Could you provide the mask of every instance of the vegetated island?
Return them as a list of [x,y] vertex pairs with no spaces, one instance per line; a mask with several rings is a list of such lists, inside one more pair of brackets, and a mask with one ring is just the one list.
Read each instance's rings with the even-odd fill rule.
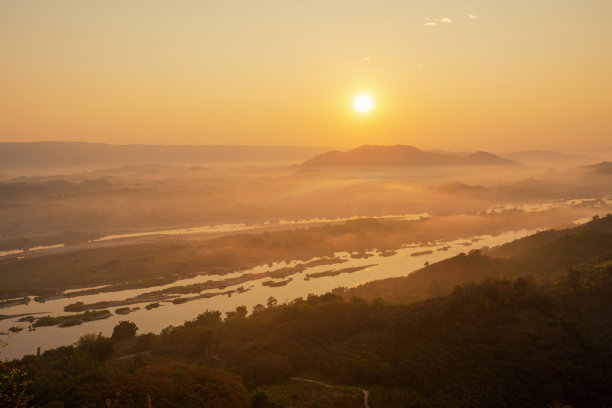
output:
[[[273,297],[249,314],[243,305],[226,314],[208,310],[179,327],[169,327],[160,334],[136,335],[136,329],[107,338],[95,335],[83,336],[75,346],[64,347],[9,363],[9,367],[31,372],[27,390],[38,405],[102,406],[109,397],[131,407],[147,402],[165,407],[196,407],[202,400],[219,407],[311,407],[324,401],[338,407],[355,406],[357,393],[340,390],[365,390],[370,405],[385,408],[404,406],[467,406],[482,408],[500,405],[534,407],[559,406],[609,406],[612,401],[609,384],[612,370],[612,240],[612,215],[569,230],[547,231],[484,252],[474,250],[428,266],[405,277],[371,282],[352,289],[339,288],[321,296],[312,295],[280,305]],[[299,397],[288,400],[287,389],[310,398],[303,401]],[[306,384],[330,391],[307,391]],[[292,377],[312,381],[298,386]],[[78,393],[70,390],[78,383]]]
[[52,317],[53,316],[47,316],[36,318],[32,325],[34,327],[54,326],[65,327],[69,327],[82,324],[87,322],[104,319],[111,317],[112,313],[107,310],[95,310],[93,311],[89,311],[79,314],[68,315]]
[[412,257],[415,257],[427,255],[431,254],[435,251],[431,250],[424,250],[426,251],[421,251],[415,252],[409,255]]
[[286,285],[292,281],[293,281],[293,278],[289,278],[281,281],[277,281],[269,280],[261,282],[261,286],[278,287],[284,286]]
[[321,272],[317,272],[306,274],[306,278],[317,278],[335,276],[346,273],[352,273],[367,269],[371,267],[377,266],[377,264],[371,264],[367,265],[352,267],[343,268],[335,270],[329,270]]
[[[208,273],[223,274],[272,262],[303,259],[305,265],[284,268],[270,273],[269,278],[285,278],[302,267],[315,266],[306,260],[321,256],[331,263],[335,253],[344,252],[389,251],[397,249],[407,242],[430,242],[541,226],[542,221],[568,222],[581,217],[590,209],[580,208],[556,208],[540,213],[515,210],[489,214],[475,214],[456,216],[442,216],[421,220],[404,221],[373,219],[361,219],[338,224],[302,229],[231,235],[210,239],[178,239],[173,241],[84,250],[22,259],[5,259],[0,262],[0,275],[4,278],[0,292],[0,298],[5,299],[32,296],[38,301],[170,284],[180,279]],[[107,286],[78,291],[74,289],[101,285]],[[245,283],[229,280],[226,285]],[[67,294],[62,292],[69,289],[73,291]],[[336,258],[333,262],[345,262]],[[198,290],[194,287],[185,290]]]

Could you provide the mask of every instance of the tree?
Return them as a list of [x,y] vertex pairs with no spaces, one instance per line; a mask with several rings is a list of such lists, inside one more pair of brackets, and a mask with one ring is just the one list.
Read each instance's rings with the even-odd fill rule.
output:
[[273,308],[277,306],[278,304],[277,300],[274,297],[270,296],[267,301],[267,307],[269,308]]
[[20,368],[8,368],[0,360],[0,406],[4,407],[19,408],[26,408],[34,397],[29,394],[29,387],[31,382],[29,372]]
[[102,336],[100,332],[98,335],[92,333],[81,336],[77,343],[78,349],[90,356],[101,361],[107,360],[114,353],[112,341],[106,337]]
[[137,332],[138,328],[135,323],[127,321],[120,321],[119,324],[114,327],[113,332],[111,339],[117,341],[127,340],[135,337]]
[[582,281],[580,271],[574,268],[570,267],[567,271],[566,279],[565,280],[569,293],[575,293],[579,291],[582,287]]
[[[0,407],[24,408],[28,407],[33,397],[29,391],[31,380],[29,371],[19,368],[10,368],[6,366],[4,362],[0,361]],[[0,349],[6,347],[7,343],[0,339]]]
[[247,307],[243,305],[241,306],[237,306],[236,309],[237,317],[239,318],[243,318],[247,316],[248,312]]
[[215,311],[207,310],[203,313],[198,315],[195,321],[198,325],[201,325],[207,327],[213,327],[218,325],[222,323],[221,315],[221,311]]
[[247,307],[243,305],[241,306],[237,306],[235,311],[232,311],[226,312],[226,318],[225,320],[227,321],[238,318],[240,319],[245,318],[248,313]]

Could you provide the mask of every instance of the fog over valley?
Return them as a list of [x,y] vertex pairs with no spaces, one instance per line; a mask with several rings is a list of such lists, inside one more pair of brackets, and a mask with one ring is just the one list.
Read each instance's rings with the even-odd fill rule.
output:
[[516,408],[612,408],[612,46],[612,2],[377,1],[141,1],[101,2],[28,0],[0,2],[0,408]]

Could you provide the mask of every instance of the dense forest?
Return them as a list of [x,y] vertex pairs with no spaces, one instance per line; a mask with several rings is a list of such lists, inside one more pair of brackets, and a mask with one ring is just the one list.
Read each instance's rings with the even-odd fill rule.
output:
[[[596,407],[612,406],[612,216],[608,215],[571,230],[544,232],[500,247],[467,253],[427,267],[403,278],[373,282],[351,289],[340,288],[321,296],[307,296],[281,305],[273,298],[249,311],[243,306],[223,316],[217,311],[206,311],[179,327],[168,327],[160,334],[139,334],[136,326],[126,321],[117,326],[111,338],[93,334],[82,337],[77,344],[3,363],[1,369],[0,405],[19,407],[148,407],[348,407],[363,404],[358,391],[368,390],[370,407]],[[302,382],[297,379],[312,379],[331,386]],[[17,333],[10,341],[18,341]]]

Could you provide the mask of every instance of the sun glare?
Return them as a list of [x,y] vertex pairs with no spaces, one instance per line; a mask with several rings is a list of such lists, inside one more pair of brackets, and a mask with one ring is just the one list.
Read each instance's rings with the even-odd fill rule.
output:
[[375,104],[372,96],[368,94],[359,94],[353,101],[353,106],[356,111],[360,113],[368,113],[373,109]]

